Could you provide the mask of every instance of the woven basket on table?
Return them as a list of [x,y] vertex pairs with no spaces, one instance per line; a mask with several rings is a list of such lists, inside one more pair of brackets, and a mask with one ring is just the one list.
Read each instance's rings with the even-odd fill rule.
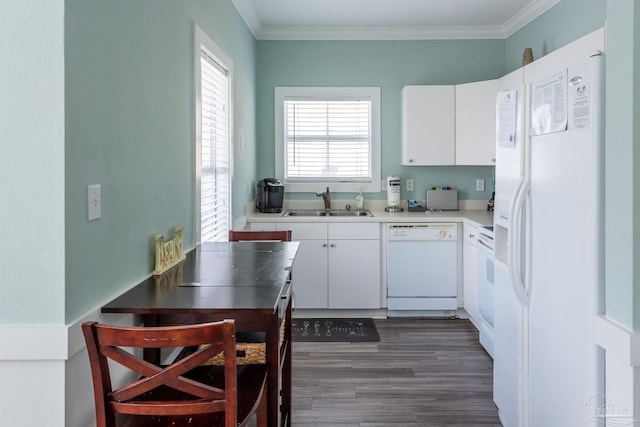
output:
[[[236,352],[241,354],[236,356],[236,361],[237,365],[264,364],[266,363],[266,343],[252,343],[236,342]],[[217,366],[224,365],[224,353],[220,353],[214,357],[201,364],[204,365],[213,365]],[[279,342],[280,346],[283,343],[286,320],[283,320],[280,329]]]

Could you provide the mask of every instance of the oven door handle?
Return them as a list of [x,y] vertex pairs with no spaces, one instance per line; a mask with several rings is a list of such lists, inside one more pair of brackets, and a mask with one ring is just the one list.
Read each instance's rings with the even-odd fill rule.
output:
[[492,253],[493,253],[494,249],[493,246],[491,246],[487,243],[481,238],[477,238],[479,239],[476,239],[477,243],[481,245],[483,248]]

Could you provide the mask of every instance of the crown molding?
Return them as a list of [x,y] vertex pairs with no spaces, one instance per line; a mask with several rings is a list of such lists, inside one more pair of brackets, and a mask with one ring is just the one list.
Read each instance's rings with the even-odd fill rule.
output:
[[265,27],[255,37],[261,40],[434,40],[457,39],[503,39],[502,29],[498,27],[374,27]]
[[295,26],[264,26],[252,5],[251,0],[232,0],[233,4],[255,38],[259,40],[442,40],[465,39],[505,39],[525,26],[560,2],[561,0],[535,0],[501,26],[432,27],[377,27]]
[[259,40],[258,36],[262,30],[262,24],[259,17],[256,12],[249,0],[232,0],[232,2],[238,12],[255,38]]
[[504,24],[502,27],[503,34],[505,39],[521,29],[538,17],[559,3],[562,0],[538,0],[531,3]]

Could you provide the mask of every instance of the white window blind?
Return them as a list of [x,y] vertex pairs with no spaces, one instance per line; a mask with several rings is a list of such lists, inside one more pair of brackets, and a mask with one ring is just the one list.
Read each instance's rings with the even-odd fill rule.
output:
[[284,182],[287,192],[316,192],[329,185],[332,192],[380,192],[381,166],[380,111],[381,99],[379,87],[319,87],[274,87],[275,149],[275,176]]
[[230,124],[229,105],[230,101],[229,82],[229,72],[204,50],[201,50],[200,62],[201,80],[201,151],[200,212],[200,242],[224,241],[228,240],[228,231],[230,227],[230,186],[231,182],[230,171]]
[[285,97],[284,102],[286,170],[285,179],[290,182],[298,180],[302,181],[320,178],[324,181],[362,181],[371,179],[371,99],[364,97]]

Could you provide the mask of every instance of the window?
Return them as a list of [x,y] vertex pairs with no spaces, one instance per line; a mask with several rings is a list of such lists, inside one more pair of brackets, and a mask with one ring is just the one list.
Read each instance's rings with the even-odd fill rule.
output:
[[277,87],[275,91],[276,131],[276,171],[278,178],[286,184],[287,191],[318,191],[319,187],[330,186],[332,191],[352,192],[362,185],[363,191],[380,192],[380,88],[297,88]]
[[227,241],[231,220],[232,139],[231,134],[232,125],[231,106],[231,88],[232,62],[196,25],[195,30],[195,78],[196,100],[196,211],[195,237],[196,243],[223,241]]

